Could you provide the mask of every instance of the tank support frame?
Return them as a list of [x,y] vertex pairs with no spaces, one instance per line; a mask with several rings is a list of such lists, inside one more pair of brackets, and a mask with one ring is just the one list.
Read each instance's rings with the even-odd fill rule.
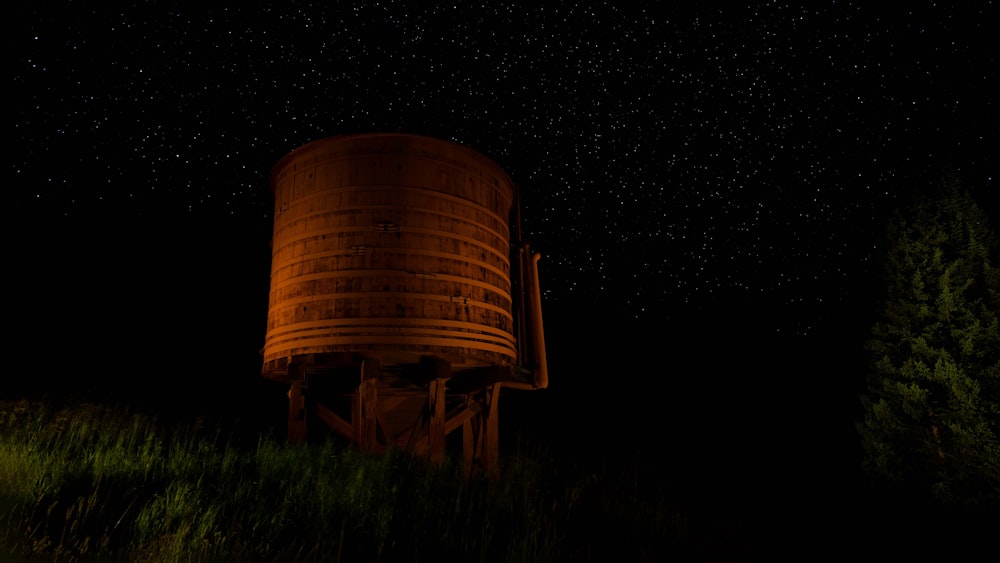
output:
[[453,371],[451,362],[441,358],[427,356],[412,364],[384,367],[378,358],[336,355],[317,362],[315,356],[288,363],[288,439],[293,442],[304,442],[321,436],[330,431],[364,451],[378,453],[397,448],[437,464],[447,461],[449,436],[461,428],[461,453],[466,474],[497,478],[499,474],[499,392],[505,382],[514,383],[514,370],[506,366],[490,366]]

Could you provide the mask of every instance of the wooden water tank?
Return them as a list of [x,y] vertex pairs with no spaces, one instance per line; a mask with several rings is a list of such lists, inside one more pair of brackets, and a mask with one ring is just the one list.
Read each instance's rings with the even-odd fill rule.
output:
[[444,358],[454,366],[511,365],[517,361],[512,310],[509,219],[514,197],[513,182],[497,164],[471,149],[452,142],[411,134],[381,133],[330,137],[309,143],[284,156],[272,170],[271,185],[275,201],[271,280],[263,375],[280,380],[293,358],[330,353],[360,353],[389,364],[426,356]]

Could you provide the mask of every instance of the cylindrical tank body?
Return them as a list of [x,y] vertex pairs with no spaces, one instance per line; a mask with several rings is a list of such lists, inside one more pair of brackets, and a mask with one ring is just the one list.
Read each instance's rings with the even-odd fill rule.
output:
[[295,357],[327,353],[350,352],[382,357],[436,355],[459,365],[508,365],[516,362],[511,293],[509,219],[514,197],[514,183],[496,163],[462,144],[410,134],[380,133],[330,137],[311,142],[287,154],[272,170],[271,185],[275,200],[271,280],[263,375],[274,376]]

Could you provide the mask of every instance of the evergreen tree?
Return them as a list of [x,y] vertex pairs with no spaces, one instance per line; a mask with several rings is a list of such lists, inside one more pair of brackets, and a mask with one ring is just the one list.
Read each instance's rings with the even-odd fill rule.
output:
[[1000,268],[996,235],[990,230],[985,213],[955,177],[948,177],[914,201],[905,212],[895,212],[887,231],[884,308],[867,345],[873,360],[866,393],[861,396],[865,416],[858,426],[865,452],[864,466],[869,475],[931,494],[936,500],[961,504],[993,503],[1000,499]]

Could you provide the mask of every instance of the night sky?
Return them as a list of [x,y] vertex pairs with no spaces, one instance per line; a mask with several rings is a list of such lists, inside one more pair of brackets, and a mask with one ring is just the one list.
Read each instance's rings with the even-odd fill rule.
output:
[[[397,131],[430,135],[463,143],[500,163],[521,189],[524,231],[543,258],[540,264],[553,389],[625,381],[637,396],[667,380],[685,380],[702,394],[725,388],[728,406],[782,392],[814,397],[822,392],[841,414],[853,407],[859,373],[837,373],[838,362],[855,356],[870,318],[878,251],[887,214],[914,188],[955,170],[982,201],[994,190],[998,163],[998,22],[995,2],[759,2],[742,4],[626,2],[374,2],[190,3],[38,2],[24,4],[10,26],[12,136],[7,247],[17,330],[15,358],[30,362],[33,381],[55,365],[75,378],[175,374],[196,389],[218,372],[257,375],[265,328],[272,206],[267,174],[281,156],[310,140],[343,133]],[[778,418],[776,405],[744,406],[736,410]],[[842,382],[828,389],[815,382],[817,368]]]

